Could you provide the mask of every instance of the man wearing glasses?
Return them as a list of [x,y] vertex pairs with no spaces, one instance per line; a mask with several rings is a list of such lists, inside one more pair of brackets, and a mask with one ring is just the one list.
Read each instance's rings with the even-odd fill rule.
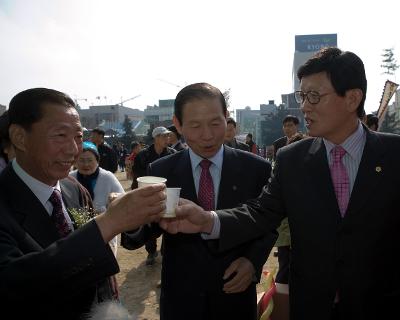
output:
[[228,210],[206,211],[187,201],[175,211],[180,221],[165,221],[160,224],[170,232],[203,232],[216,241],[216,251],[226,251],[256,237],[267,234],[271,236],[270,246],[271,250],[275,240],[274,234],[282,219],[288,217],[291,233],[292,255],[290,271],[290,319],[390,319],[389,314],[397,312],[400,299],[400,273],[398,252],[400,252],[400,216],[398,207],[400,176],[400,136],[369,131],[359,120],[363,113],[367,84],[363,62],[355,53],[344,52],[337,48],[324,48],[300,67],[297,74],[300,81],[300,91],[296,92],[311,138],[287,146],[278,153],[273,177],[259,198],[240,207]]

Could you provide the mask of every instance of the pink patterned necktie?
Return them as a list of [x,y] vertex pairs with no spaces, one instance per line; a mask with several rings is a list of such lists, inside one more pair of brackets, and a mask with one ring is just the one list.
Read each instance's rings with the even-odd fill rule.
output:
[[71,231],[71,230],[65,217],[62,209],[62,205],[61,194],[58,190],[54,189],[54,190],[49,199],[49,200],[53,206],[53,209],[51,217],[52,221],[54,222],[56,227],[59,234],[62,238],[68,235]]
[[200,205],[204,210],[209,211],[214,209],[214,192],[213,181],[209,169],[212,163],[212,162],[207,159],[203,159],[200,163],[200,167],[202,168],[199,184],[198,199]]
[[347,209],[350,193],[349,182],[349,178],[345,167],[342,162],[342,157],[346,154],[346,150],[340,146],[335,146],[331,151],[332,158],[332,162],[330,166],[331,175],[335,191],[338,204],[342,218],[345,214]]

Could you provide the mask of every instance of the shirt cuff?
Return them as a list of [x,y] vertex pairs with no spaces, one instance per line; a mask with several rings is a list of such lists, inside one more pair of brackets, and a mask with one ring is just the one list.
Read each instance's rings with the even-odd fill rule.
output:
[[219,239],[220,235],[220,221],[218,216],[215,211],[211,211],[211,213],[213,216],[213,227],[210,234],[206,233],[201,233],[201,236],[203,240],[208,240]]

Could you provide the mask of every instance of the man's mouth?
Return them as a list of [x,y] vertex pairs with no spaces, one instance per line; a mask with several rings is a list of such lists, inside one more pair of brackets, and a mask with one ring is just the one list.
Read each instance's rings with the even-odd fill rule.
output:
[[309,118],[305,118],[306,126],[309,127],[311,125],[313,124],[311,123],[315,122],[313,120]]
[[74,162],[72,161],[59,161],[58,163],[62,165],[63,166],[69,166],[69,167],[73,165]]

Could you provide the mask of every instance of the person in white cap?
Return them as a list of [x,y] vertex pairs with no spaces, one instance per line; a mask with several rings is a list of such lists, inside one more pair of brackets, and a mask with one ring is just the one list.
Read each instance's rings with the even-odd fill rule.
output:
[[[173,148],[168,147],[169,141],[169,135],[171,131],[164,127],[160,126],[153,129],[152,134],[154,141],[150,146],[142,150],[137,154],[133,167],[133,179],[131,187],[132,190],[136,189],[138,186],[136,178],[147,175],[147,169],[150,163],[162,157],[172,154],[176,152]],[[145,245],[146,251],[148,252],[148,256],[146,260],[146,265],[152,265],[155,263],[155,259],[158,255],[157,250],[157,236],[148,240]]]

